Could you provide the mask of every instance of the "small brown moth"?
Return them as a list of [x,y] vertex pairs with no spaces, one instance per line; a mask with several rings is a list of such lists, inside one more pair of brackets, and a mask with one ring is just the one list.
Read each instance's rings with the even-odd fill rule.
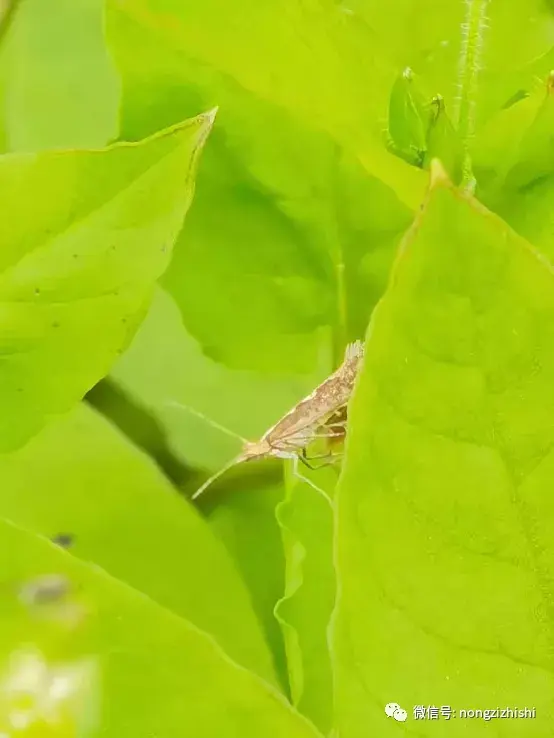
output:
[[[193,495],[192,500],[196,499],[217,479],[236,464],[257,459],[272,457],[284,459],[292,459],[294,463],[294,473],[322,494],[322,491],[313,482],[298,473],[298,460],[310,466],[305,453],[306,447],[317,438],[332,438],[344,436],[346,418],[336,414],[348,404],[363,355],[363,345],[360,340],[347,345],[343,364],[311,393],[288,412],[257,441],[248,441],[243,438],[243,448],[240,454],[207,480]],[[334,454],[326,454],[329,459]]]

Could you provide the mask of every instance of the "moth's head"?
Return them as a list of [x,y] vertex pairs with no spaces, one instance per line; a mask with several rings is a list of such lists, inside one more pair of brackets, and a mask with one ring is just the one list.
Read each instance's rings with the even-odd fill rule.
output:
[[262,439],[258,441],[246,441],[243,446],[242,452],[238,458],[238,462],[243,462],[266,457],[272,455],[272,448],[266,439]]

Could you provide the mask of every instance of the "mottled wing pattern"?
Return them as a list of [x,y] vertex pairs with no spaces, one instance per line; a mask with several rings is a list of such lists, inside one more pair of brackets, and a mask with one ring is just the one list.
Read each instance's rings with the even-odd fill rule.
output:
[[281,448],[296,446],[304,446],[310,435],[315,433],[318,428],[325,424],[330,416],[348,403],[363,354],[363,345],[359,341],[347,347],[343,364],[308,396],[301,401],[272,428],[263,436],[272,447]]

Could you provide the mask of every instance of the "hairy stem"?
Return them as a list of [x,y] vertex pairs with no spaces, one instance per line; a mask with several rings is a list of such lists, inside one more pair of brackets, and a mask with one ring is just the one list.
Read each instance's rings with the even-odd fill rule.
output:
[[486,12],[489,0],[464,0],[466,7],[465,21],[462,25],[462,38],[459,67],[457,110],[457,126],[464,154],[462,187],[472,192],[475,186],[470,153],[470,140],[474,133],[475,120],[476,95],[478,84],[478,78],[481,67],[484,34],[487,27],[487,19]]

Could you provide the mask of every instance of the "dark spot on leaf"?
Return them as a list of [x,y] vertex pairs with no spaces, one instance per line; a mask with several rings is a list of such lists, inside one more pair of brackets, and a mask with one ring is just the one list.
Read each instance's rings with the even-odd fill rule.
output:
[[74,259],[78,259],[79,258],[79,254],[74,253],[73,255],[72,255]]
[[38,296],[39,294],[40,296],[40,289],[37,287],[36,289],[35,287],[34,294]]
[[73,544],[74,540],[74,536],[69,533],[60,533],[52,537],[52,542],[59,546],[63,548],[69,548]]
[[58,328],[60,327],[60,323],[57,321],[55,321],[50,325],[54,328]]

